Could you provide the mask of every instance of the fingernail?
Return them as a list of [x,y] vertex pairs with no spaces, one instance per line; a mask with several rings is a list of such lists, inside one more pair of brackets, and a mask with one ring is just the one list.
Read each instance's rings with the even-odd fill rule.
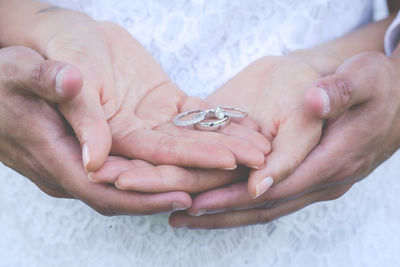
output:
[[94,179],[93,180],[92,174],[94,173],[90,172],[88,174],[88,179],[89,181],[97,183],[98,181]]
[[90,155],[88,146],[85,142],[82,148],[82,157],[84,166],[87,171],[87,166],[90,160]]
[[177,202],[173,202],[172,207],[173,211],[184,210],[188,209],[187,208],[183,203]]
[[191,212],[187,212],[192,216],[199,216],[203,215],[207,213],[207,210],[203,209],[198,210],[196,213]]
[[115,187],[120,190],[126,190],[122,188],[118,185],[118,180],[117,179],[114,183]]
[[256,185],[256,196],[253,198],[257,198],[268,190],[272,185],[274,181],[272,177],[268,177],[264,179]]
[[250,166],[251,169],[255,169],[258,170],[262,168],[264,166]]
[[327,114],[330,110],[330,101],[329,97],[327,93],[324,89],[319,87],[320,95],[323,101],[323,114]]
[[61,94],[63,90],[62,88],[63,80],[63,76],[65,72],[65,70],[69,67],[63,67],[61,70],[60,69],[56,75],[56,91],[60,94]]
[[223,170],[235,170],[237,167],[237,165],[232,166],[234,167],[227,168],[223,168]]

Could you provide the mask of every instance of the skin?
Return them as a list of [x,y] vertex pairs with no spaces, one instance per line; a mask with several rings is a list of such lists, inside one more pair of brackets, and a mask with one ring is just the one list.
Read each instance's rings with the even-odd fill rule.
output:
[[[61,113],[72,128],[82,148],[82,156],[84,167],[89,173],[98,170],[103,164],[110,153],[132,159],[141,159],[153,164],[171,164],[181,166],[208,168],[233,169],[238,163],[252,167],[263,166],[265,154],[270,150],[268,142],[252,128],[246,126],[249,122],[234,123],[225,130],[217,132],[201,132],[186,128],[178,128],[171,123],[172,118],[182,111],[182,107],[196,103],[206,107],[208,105],[196,98],[189,98],[173,83],[155,60],[131,35],[117,25],[107,22],[98,22],[79,12],[56,9],[45,4],[32,1],[8,1],[8,13],[18,12],[20,16],[13,15],[3,18],[4,22],[22,26],[16,28],[0,37],[2,45],[27,45],[41,53],[46,58],[65,62],[77,67],[83,75],[83,88],[74,99],[60,103],[58,107]],[[33,27],[22,27],[29,22],[35,25],[33,34],[26,30]],[[19,7],[25,3],[24,9]]]
[[[79,143],[54,104],[49,103],[44,97],[57,101],[66,101],[79,93],[82,85],[82,74],[74,67],[65,63],[45,59],[35,51],[24,47],[9,47],[0,50],[0,155],[1,162],[27,177],[43,191],[53,197],[72,198],[80,199],[97,211],[104,215],[127,214],[144,214],[169,211],[186,208],[191,205],[191,198],[187,193],[177,191],[159,194],[145,194],[137,192],[129,192],[118,190],[113,186],[90,182],[87,178],[87,174],[81,163],[81,149]],[[62,68],[67,68],[62,86],[62,93],[56,90],[56,75]],[[137,160],[136,165],[148,163]]]
[[[105,159],[108,163],[119,158],[107,156],[111,148],[111,153],[135,159],[129,162],[144,173],[138,172],[142,177],[149,173],[165,174],[158,169],[165,170],[173,177],[182,177],[182,172],[175,171],[177,167],[166,165],[157,168],[152,164],[167,164],[211,168],[235,169],[239,163],[255,167],[263,165],[265,155],[270,151],[270,144],[258,131],[257,125],[249,118],[231,124],[218,132],[202,132],[188,128],[179,128],[171,124],[171,120],[178,112],[196,107],[210,108],[208,104],[199,99],[187,96],[171,82],[160,66],[138,42],[120,27],[111,23],[97,22],[80,13],[51,8],[32,1],[15,1],[26,4],[18,12],[27,12],[28,16],[11,16],[17,19],[24,18],[22,25],[31,19],[36,23],[34,38],[30,39],[30,32],[24,32],[17,27],[6,37],[0,36],[3,45],[14,43],[28,44],[41,52],[40,61],[32,63],[32,68],[20,73],[17,82],[9,73],[11,68],[4,66],[12,65],[17,69],[26,65],[32,51],[28,53],[17,51],[18,61],[7,58],[0,62],[7,72],[3,77],[9,85],[23,81],[23,89],[43,99],[19,97],[15,102],[10,94],[5,94],[3,99],[6,112],[2,113],[4,122],[0,129],[6,129],[8,140],[1,143],[3,151],[1,161],[30,179],[45,192],[53,196],[78,198],[104,215],[129,214],[148,214],[186,208],[190,206],[191,200],[188,194],[178,190],[194,191],[232,183],[238,176],[226,175],[226,179],[201,181],[201,186],[193,189],[193,185],[167,184],[161,180],[144,186],[168,187],[167,194],[148,194],[120,191],[114,186],[96,183],[96,171]],[[30,86],[32,73],[37,81],[45,80],[51,77],[52,81],[40,87]],[[33,106],[39,111],[19,110],[19,106]],[[49,69],[45,66],[57,59],[58,68]],[[74,79],[79,80],[72,89],[67,86]],[[54,134],[49,136],[39,127],[44,127]],[[26,123],[21,123],[16,118],[26,116]],[[10,1],[10,10],[17,3]],[[83,161],[83,166],[76,165],[78,160]],[[63,72],[61,65],[69,66]],[[38,121],[34,126],[28,121]],[[51,60],[43,61],[43,56]],[[53,101],[58,105],[49,105]],[[20,137],[20,133],[29,133]],[[137,158],[148,159],[146,162]],[[119,40],[118,44],[111,40]],[[127,61],[126,58],[136,59]],[[41,114],[43,108],[46,112]]]
[[[382,53],[374,52],[364,53],[353,57],[343,63],[334,74],[318,80],[306,93],[304,102],[306,108],[316,116],[328,119],[323,135],[319,144],[307,157],[301,165],[284,181],[269,190],[267,194],[255,200],[245,194],[245,183],[235,184],[227,188],[218,189],[207,192],[195,199],[191,209],[199,208],[206,209],[211,213],[223,210],[220,214],[195,217],[188,216],[184,213],[175,213],[170,220],[171,224],[176,227],[203,228],[222,228],[269,222],[286,214],[294,212],[310,204],[320,201],[336,199],[349,190],[353,184],[365,177],[384,161],[390,157],[400,146],[400,87],[400,62],[397,49],[395,57],[389,58]],[[327,91],[330,101],[330,112],[324,112],[322,108],[323,100],[320,94],[316,90],[317,86]],[[374,131],[370,131],[370,125],[374,125]]]
[[[238,75],[240,77],[236,79],[236,81],[240,81],[241,80],[240,76],[245,77],[249,77],[254,80],[255,80],[254,84],[257,85],[257,81],[261,82],[265,82],[264,78],[253,74],[255,73],[252,73],[257,71],[261,74],[266,74],[264,70],[271,70],[280,69],[278,68],[286,69],[283,67],[290,67],[291,63],[294,63],[295,66],[303,66],[298,69],[301,71],[305,70],[306,78],[305,80],[307,80],[309,74],[312,76],[315,74],[311,74],[314,70],[317,75],[323,74],[327,74],[326,73],[328,69],[329,71],[330,66],[328,67],[324,65],[322,69],[319,69],[314,66],[310,67],[307,63],[303,64],[305,62],[293,61],[288,63],[285,58],[285,60],[279,61],[280,62],[276,62],[273,60],[269,60],[274,62],[260,63],[264,66],[259,69],[254,68],[253,72],[249,70],[247,74],[245,69],[244,74],[242,73]],[[275,142],[275,147],[273,144],[273,152],[279,151],[280,147],[280,145],[276,146],[276,143],[283,145],[285,143],[283,142],[279,142],[275,141],[278,140],[283,137],[283,139],[287,138],[281,133],[279,133],[279,129],[285,129],[284,126],[287,125],[291,126],[295,125],[294,121],[296,120],[292,119],[292,123],[290,123],[291,121],[291,116],[290,115],[294,112],[288,112],[289,114],[286,113],[281,117],[277,119],[278,123],[274,125],[276,126],[270,124],[269,127],[264,126],[266,122],[263,122],[264,125],[261,127],[264,127],[262,133],[268,138],[274,142]],[[299,199],[302,199],[302,204],[305,205],[312,202],[313,198],[307,192],[303,194],[298,193],[294,195],[290,195],[289,198],[283,198],[283,196],[280,200],[282,201],[275,201],[276,203],[280,203],[281,210],[280,214],[279,212],[274,212],[279,215],[279,214],[283,215],[285,210],[293,210],[293,207],[297,207],[295,202],[291,201],[296,197],[299,197]],[[308,140],[305,151],[300,149],[296,150],[292,150],[300,155],[295,157],[295,159],[292,164],[289,164],[289,166],[288,170],[285,170],[285,168],[278,169],[278,173],[279,172],[284,174],[280,176],[275,174],[274,176],[277,177],[274,181],[278,182],[285,178],[288,175],[293,171],[293,167],[291,166],[297,166],[295,165],[300,163],[299,162],[309,151],[306,150],[310,150],[309,145],[313,140],[310,141]],[[233,195],[238,198],[236,199],[242,201],[246,199],[240,198],[240,196],[244,196],[243,193],[247,190],[242,190],[243,188],[242,184],[238,183],[240,184],[235,184],[227,188],[232,192],[235,193],[236,188],[238,188],[239,195]],[[250,210],[242,217],[246,217],[247,223],[251,223],[255,216],[257,216],[259,222],[264,221],[259,218],[264,218],[256,211],[260,211],[259,210],[258,208],[255,212],[251,213]],[[299,107],[299,103],[295,104],[298,99],[298,92],[297,92],[293,94],[295,95],[293,102],[287,101],[290,103],[283,103],[287,105],[287,106],[283,105],[282,111],[286,112],[285,108],[291,108],[295,110]],[[312,118],[306,118],[305,123],[301,126],[308,126],[313,125],[309,128],[311,129],[315,129],[318,127],[312,127],[316,125],[320,128],[321,121],[318,121],[318,119]],[[225,222],[230,221],[231,224],[242,225],[240,219],[242,215],[235,217],[236,216],[230,217],[231,216],[224,217],[223,215],[225,214],[220,214],[217,216],[221,215],[222,216],[217,218],[226,218]],[[177,220],[173,218],[178,218],[178,224],[175,224],[176,225],[187,225],[190,227],[194,226],[189,224],[181,221],[182,224],[179,224],[179,214],[178,214],[174,217],[173,215],[171,218],[171,223],[173,226],[176,221]],[[320,187],[318,191],[313,192],[313,196],[317,195],[318,192],[322,192],[319,199],[327,199],[328,194],[322,189]],[[209,217],[209,215],[206,216],[197,218],[200,220],[208,219],[210,223],[213,223],[214,227],[218,227],[218,222],[213,221],[213,217]],[[307,100],[306,105],[304,109],[302,109],[301,113],[304,114],[307,110],[312,112],[313,109],[308,107],[308,105],[313,105],[319,101],[310,101],[314,104],[307,104]],[[269,167],[267,162],[264,169],[257,171],[253,172],[253,178],[254,176],[255,178],[254,173],[258,173],[265,172],[266,168],[268,170]],[[278,188],[282,183],[283,185],[286,181],[287,180],[283,180],[280,184],[276,184],[278,185],[273,187],[267,192],[273,192],[274,188]],[[265,89],[265,87],[260,85],[257,89],[257,86],[253,86],[256,88],[255,91],[259,90],[260,91],[264,89]],[[277,160],[277,157],[275,156],[275,161],[279,163],[281,163],[277,165],[283,165],[284,160]],[[231,172],[232,178],[234,175],[238,175],[239,171],[235,171]],[[302,84],[302,81],[295,79],[297,81],[293,84],[297,85]],[[290,127],[287,127],[286,130],[281,132],[285,133],[289,133],[289,129],[294,129]],[[251,186],[251,183],[249,183],[249,188],[250,194],[252,189],[254,189],[254,186]],[[222,172],[217,172],[219,173],[212,173],[212,175],[218,176],[222,174]],[[217,198],[209,198],[212,200],[221,200],[223,199],[219,198],[217,193]],[[345,192],[347,188],[348,187],[343,187],[340,192],[344,191]],[[170,190],[170,189],[162,187],[162,188],[158,190]],[[273,218],[275,217],[271,215],[269,216],[265,216],[265,218]],[[271,158],[278,153],[273,153],[270,154]],[[337,194],[332,194],[331,198],[333,198],[337,196]],[[313,107],[320,108],[321,104],[318,105],[318,104]],[[285,152],[283,153],[279,153],[277,155],[281,154],[285,155],[287,151],[283,150]],[[217,191],[219,189],[205,193],[206,194]],[[199,177],[199,172],[196,171],[196,177]],[[192,192],[197,192],[196,189],[192,189]],[[259,196],[258,194],[254,194],[254,192],[253,191],[253,196]],[[251,181],[254,180],[258,180],[254,178],[249,180]],[[299,77],[300,80],[305,78],[303,77]],[[201,199],[202,194],[197,199]],[[112,158],[109,162],[113,162]],[[253,185],[257,185],[257,183],[253,183]],[[224,227],[230,227],[230,225],[228,225]],[[328,64],[331,61],[327,60]],[[305,87],[299,86],[303,89]],[[293,92],[289,90],[288,90],[287,92]],[[294,118],[300,118],[295,116],[294,116]],[[264,129],[267,129],[271,131],[267,131]],[[278,134],[275,137],[274,134]],[[117,182],[117,185],[121,184]],[[251,201],[255,201],[252,198]],[[272,205],[276,207],[276,204]],[[308,158],[307,157],[305,162],[306,162]],[[266,92],[262,92],[261,94],[262,94]],[[240,206],[241,205],[237,205],[237,207]],[[268,81],[268,77],[266,80]],[[254,114],[255,116],[258,114]],[[261,176],[265,176],[264,174]],[[253,216],[249,216],[249,215],[253,215]],[[335,63],[331,64],[334,65]],[[260,123],[259,121],[256,122]],[[274,86],[271,87],[274,88]],[[274,90],[271,91],[274,92]],[[302,116],[299,117],[302,118]],[[257,190],[256,187],[255,190]],[[308,129],[307,127],[305,128]],[[312,139],[314,138],[309,138]],[[244,185],[247,187],[245,184]],[[253,204],[255,203],[250,203]],[[219,226],[222,227],[224,226]]]
[[[308,164],[310,157],[320,166],[331,166],[326,163],[332,160],[347,159],[342,154],[318,155],[313,158],[314,152],[320,150],[326,137],[320,139],[323,117],[313,114],[315,108],[323,111],[323,99],[318,95],[317,101],[315,95],[325,80],[319,77],[326,76],[343,90],[349,87],[329,76],[349,57],[364,51],[384,49],[381,41],[374,43],[368,40],[382,40],[384,32],[390,22],[389,20],[371,25],[342,38],[307,51],[296,51],[281,57],[267,57],[257,61],[249,66],[207,99],[210,102],[240,106],[252,107],[249,111],[250,115],[260,126],[261,131],[272,143],[272,152],[266,158],[265,168],[251,171],[249,183],[243,175],[243,181],[196,195],[189,211],[173,213],[169,223],[174,227],[205,228],[217,228],[232,227],[265,222],[296,210],[317,201],[334,199],[346,192],[357,179],[353,175],[368,174],[375,166],[369,160],[355,165],[358,169],[350,175],[347,170],[351,168],[342,164],[352,162],[366,151],[360,149],[358,155],[339,163],[337,171],[341,171],[349,176],[341,176],[338,182],[328,178],[321,179],[322,170],[318,168],[316,172],[310,172],[315,168],[312,161]],[[127,170],[124,174],[119,173],[108,182],[124,183],[126,191],[139,189],[150,192],[168,190],[168,188],[148,188],[140,185],[142,178],[134,171]],[[256,199],[256,183],[251,181],[268,175],[276,177],[274,186]],[[198,170],[187,171],[185,181],[195,187],[203,172]],[[375,62],[357,62],[350,68],[359,69],[365,65],[376,65]],[[335,136],[327,143],[335,148],[335,141],[343,140],[343,136]],[[215,172],[212,177],[222,177],[223,172]],[[331,126],[328,122],[324,131],[324,137]],[[232,175],[242,175],[239,171],[231,171]],[[168,174],[160,178],[169,182]],[[328,147],[325,151],[337,151]],[[198,193],[195,188],[188,192]],[[326,90],[329,97],[332,91]],[[367,168],[365,162],[372,164]],[[333,99],[340,99],[336,94]],[[334,170],[330,167],[326,172]],[[124,166],[129,169],[129,163]],[[343,147],[350,145],[346,142]],[[291,140],[298,140],[295,144]],[[360,174],[361,169],[366,172]],[[146,180],[151,179],[149,174]],[[369,149],[374,151],[375,147]]]

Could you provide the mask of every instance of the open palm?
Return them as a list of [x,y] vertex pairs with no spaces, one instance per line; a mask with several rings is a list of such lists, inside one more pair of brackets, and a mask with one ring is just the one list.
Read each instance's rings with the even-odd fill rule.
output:
[[72,127],[83,148],[83,160],[87,171],[95,171],[103,164],[111,148],[111,153],[129,158],[139,158],[153,164],[172,164],[181,166],[232,169],[239,163],[249,166],[263,166],[264,156],[269,150],[268,143],[253,129],[234,123],[219,132],[202,132],[174,126],[171,122],[172,118],[180,112],[182,106],[207,106],[202,100],[187,97],[169,78],[152,56],[129,34],[119,26],[106,22],[84,21],[85,22],[57,33],[48,41],[44,50],[47,58],[67,62],[79,68],[83,74],[84,84],[80,94],[73,100],[59,105],[60,110]]

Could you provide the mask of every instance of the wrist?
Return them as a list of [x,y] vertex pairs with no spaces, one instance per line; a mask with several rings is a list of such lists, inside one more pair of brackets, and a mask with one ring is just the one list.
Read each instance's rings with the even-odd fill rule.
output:
[[60,8],[43,3],[30,0],[2,0],[0,5],[1,9],[0,16],[0,47],[20,45],[29,47],[39,52],[42,52],[47,42],[59,31],[67,29],[76,24],[83,23],[92,20],[89,16],[81,12]]

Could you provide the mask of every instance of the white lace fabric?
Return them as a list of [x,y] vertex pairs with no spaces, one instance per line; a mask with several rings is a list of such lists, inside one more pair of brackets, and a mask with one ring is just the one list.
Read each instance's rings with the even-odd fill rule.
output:
[[[224,230],[175,230],[168,227],[167,215],[103,217],[78,200],[53,199],[44,194],[28,180],[4,166],[0,165],[0,228],[0,266],[70,266],[279,266],[400,266],[400,261],[397,255],[400,244],[400,217],[397,193],[400,187],[396,174],[400,171],[400,153],[397,153],[366,179],[356,185],[343,197],[335,201],[314,204],[300,211],[267,224]],[[254,60],[265,55],[279,55],[294,49],[309,47],[341,35],[369,21],[372,15],[372,2],[367,0],[307,0],[303,1],[287,0],[227,0],[165,1],[161,0],[115,1],[101,0],[97,1],[59,0],[52,3],[86,12],[97,19],[114,21],[127,29],[155,56],[175,82],[189,94],[201,96],[207,95]]]

